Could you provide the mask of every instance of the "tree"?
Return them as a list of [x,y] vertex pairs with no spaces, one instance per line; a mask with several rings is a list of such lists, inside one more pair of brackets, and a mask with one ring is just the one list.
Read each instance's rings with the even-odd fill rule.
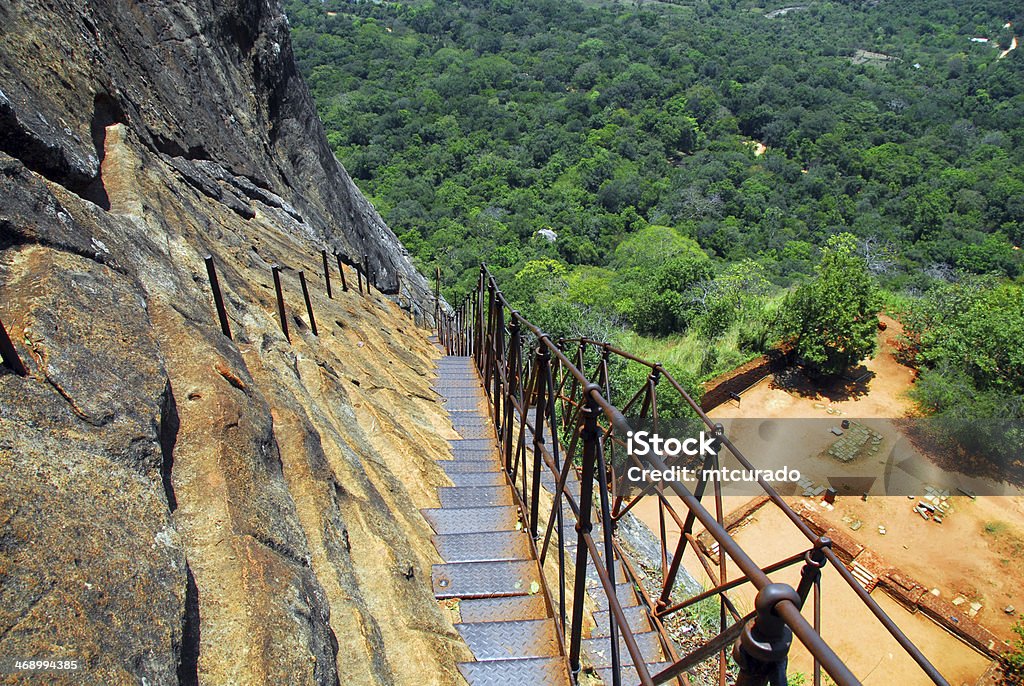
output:
[[876,314],[880,305],[877,290],[863,258],[858,255],[856,239],[851,234],[843,233],[831,237],[824,248],[813,278],[789,294],[784,301],[781,314],[782,337],[793,344],[795,352],[812,368],[825,375],[838,375],[874,351],[877,323]]

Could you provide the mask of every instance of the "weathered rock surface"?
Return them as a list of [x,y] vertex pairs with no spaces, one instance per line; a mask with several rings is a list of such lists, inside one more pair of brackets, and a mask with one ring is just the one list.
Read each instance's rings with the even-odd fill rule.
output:
[[[446,421],[428,382],[434,350],[409,316],[431,314],[429,290],[396,239],[332,157],[290,53],[286,22],[277,2],[37,2],[0,3],[0,317],[29,373],[23,377],[0,369],[0,668],[17,658],[78,660],[85,667],[68,682],[96,684],[461,684],[454,662],[469,657],[426,582],[436,555],[418,508],[434,505],[434,486],[447,482],[431,457],[445,451]],[[334,299],[324,293],[320,249],[369,256],[383,291],[365,297],[340,285],[334,261]],[[206,253],[215,257],[233,338],[221,334],[203,262]],[[281,264],[291,340],[280,332],[270,265]],[[296,271],[308,278],[320,336],[312,335]],[[40,683],[36,678],[0,670],[0,683]]]

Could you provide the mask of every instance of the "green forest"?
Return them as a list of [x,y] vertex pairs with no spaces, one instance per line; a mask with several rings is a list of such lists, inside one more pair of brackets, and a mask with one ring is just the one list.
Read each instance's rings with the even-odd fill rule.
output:
[[1021,245],[1024,240],[1024,50],[1010,49],[1024,21],[1021,7],[996,1],[810,2],[790,8],[747,1],[416,0],[405,2],[291,0],[286,5],[296,54],[338,157],[427,273],[441,267],[444,294],[455,303],[473,287],[483,259],[522,311],[551,334],[609,338],[641,354],[664,354],[666,366],[690,383],[703,381],[785,341],[812,367],[833,375],[872,351],[877,313],[883,308],[908,323],[906,361],[923,371],[916,400],[931,413],[960,412],[968,400],[987,414],[1020,417],[1024,386],[1024,324]]

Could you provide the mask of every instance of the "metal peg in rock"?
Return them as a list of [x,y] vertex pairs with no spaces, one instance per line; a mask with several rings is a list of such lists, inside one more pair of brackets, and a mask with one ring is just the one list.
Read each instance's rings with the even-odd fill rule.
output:
[[311,330],[314,335],[318,337],[318,331],[305,277],[304,272],[300,270],[298,273],[310,323]]
[[227,338],[232,339],[232,336],[220,287],[212,255],[207,255],[204,259],[220,324],[223,333]]
[[324,278],[325,276],[326,291],[329,298],[333,299],[329,266],[328,257],[326,249],[321,250],[323,264]]
[[343,292],[347,292],[348,288],[342,262],[341,255],[340,253],[335,253],[341,280]]
[[283,293],[280,276],[280,267],[277,265],[272,265],[272,270],[278,307],[279,319],[282,331],[290,343],[290,337],[288,329]]
[[28,372],[21,360],[1,320],[0,323],[0,355],[3,359],[3,365],[20,376],[26,376]]

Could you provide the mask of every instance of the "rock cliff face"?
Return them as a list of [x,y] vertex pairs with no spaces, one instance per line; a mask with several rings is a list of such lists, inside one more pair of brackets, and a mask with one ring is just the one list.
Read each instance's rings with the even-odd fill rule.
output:
[[[450,429],[428,384],[434,350],[410,317],[431,314],[429,289],[396,239],[334,159],[292,59],[285,18],[276,2],[245,0],[182,2],[22,0],[0,4],[0,316],[29,374],[0,373],[0,681],[20,684],[29,677],[6,671],[12,659],[76,659],[83,667],[73,682],[103,684],[459,683],[454,664],[466,650],[433,600],[428,577],[435,554],[418,508],[434,505],[434,487],[445,479],[429,457],[445,450]],[[355,289],[355,271],[345,268],[351,289],[342,293],[334,262],[334,299],[325,294],[319,252],[323,248],[353,257],[366,253],[382,291],[363,298]],[[206,253],[215,257],[234,339],[220,333],[203,262]],[[277,319],[270,264],[281,264],[291,337],[286,340]],[[306,271],[320,335],[312,334],[296,271]]]

